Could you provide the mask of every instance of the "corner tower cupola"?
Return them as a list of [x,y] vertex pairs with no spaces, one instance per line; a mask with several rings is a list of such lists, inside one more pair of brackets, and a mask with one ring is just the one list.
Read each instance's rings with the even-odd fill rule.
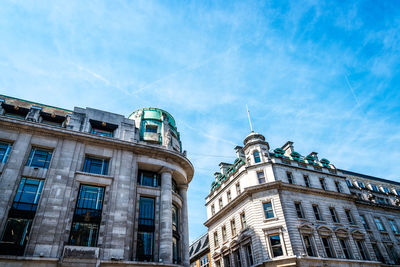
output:
[[261,134],[255,132],[251,132],[243,141],[244,145],[243,150],[245,154],[246,158],[248,164],[254,164],[262,162],[267,161],[267,160],[269,156],[269,146],[268,142],[265,141],[265,137]]
[[156,144],[164,146],[168,149],[177,151],[182,153],[182,147],[180,139],[180,135],[177,129],[175,121],[173,117],[167,112],[161,109],[155,108],[143,108],[136,111],[131,114],[128,118],[135,121],[135,125],[139,126],[139,140],[148,143]]

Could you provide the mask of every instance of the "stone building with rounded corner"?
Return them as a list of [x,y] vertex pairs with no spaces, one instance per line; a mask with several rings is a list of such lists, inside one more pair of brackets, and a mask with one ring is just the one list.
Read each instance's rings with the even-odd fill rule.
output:
[[187,201],[187,188],[195,172],[183,149],[174,118],[166,111],[155,108],[143,108],[132,113],[129,118],[113,113],[90,108],[78,108],[68,110],[6,96],[0,96],[0,265],[15,266],[189,266],[189,247]]
[[215,179],[212,183],[210,193],[206,198],[207,218],[205,224],[208,228],[211,263],[211,267],[289,266],[386,266],[400,263],[400,183],[338,169],[326,159],[319,159],[316,151],[304,156],[294,150],[293,143],[289,141],[281,147],[272,150],[262,134],[252,132],[244,140],[244,146],[236,146],[236,160],[232,163],[219,163],[220,171],[215,173]]

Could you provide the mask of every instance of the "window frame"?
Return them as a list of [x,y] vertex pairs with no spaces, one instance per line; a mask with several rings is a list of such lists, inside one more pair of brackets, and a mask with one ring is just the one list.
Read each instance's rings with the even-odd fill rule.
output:
[[[262,203],[264,215],[264,219],[266,220],[275,218],[275,214],[272,200],[266,200],[268,201],[263,201]],[[272,216],[270,216],[270,213],[272,213]],[[266,206],[267,205],[269,206]]]
[[[314,257],[318,256],[317,255],[315,246],[312,235],[308,235],[303,234],[302,237],[303,244],[304,250],[307,256]],[[309,247],[311,250],[311,256],[308,250]],[[306,243],[310,243],[308,247]],[[306,241],[307,238],[307,242]]]
[[303,179],[306,187],[311,188],[311,183],[310,179],[308,175],[303,175]]
[[255,163],[260,163],[261,161],[261,156],[259,151],[258,150],[254,150],[253,153],[253,158]]
[[[82,169],[82,172],[98,175],[103,175],[107,176],[109,175],[110,159],[108,158],[102,158],[96,157],[89,155],[85,155],[84,162]],[[101,161],[101,169],[100,173],[91,171],[91,168],[97,165],[92,165],[94,160],[95,162],[96,160],[99,161]]]
[[231,233],[232,237],[235,237],[237,234],[236,223],[235,218],[234,218],[230,220]]
[[[0,159],[0,163],[6,163],[10,154],[12,149],[13,143],[6,142],[2,141],[0,141],[0,151],[1,151],[0,155],[1,155]],[[1,147],[4,146],[6,147]],[[4,150],[4,154],[3,152]]]
[[[268,235],[268,239],[270,252],[271,254],[271,258],[282,257],[280,256],[285,256],[285,253],[282,241],[282,237],[280,233],[272,233]],[[279,241],[279,244],[276,244],[274,245],[273,246],[271,237],[275,236],[278,237]],[[277,248],[279,246],[280,249],[282,254],[280,255],[275,255],[275,248]]]
[[240,217],[241,227],[242,229],[246,229],[247,228],[247,224],[245,212],[244,211],[240,213]]
[[[39,168],[48,169],[52,158],[53,150],[39,147],[32,147],[27,161],[25,165],[26,166],[35,168]],[[38,157],[45,157],[44,163],[43,165],[39,165],[35,164],[35,161],[39,160],[34,158],[37,154],[37,152],[41,153],[46,152],[47,154],[48,155],[41,154],[43,155],[38,155]]]
[[293,176],[292,172],[287,171],[286,173],[286,177],[288,181],[289,184],[295,184],[294,176]]
[[322,190],[327,191],[328,189],[327,190],[326,179],[322,177],[320,178],[319,179],[321,187]]
[[300,201],[295,201],[294,203],[295,209],[297,216],[298,219],[305,219],[304,211],[302,205]]
[[345,209],[345,212],[347,220],[350,225],[355,225],[356,223],[354,219],[354,217],[350,209]]
[[263,184],[267,182],[266,181],[265,174],[263,170],[259,171],[256,172],[258,182],[259,184]]
[[335,207],[331,206],[330,205],[329,209],[332,221],[334,222],[332,223],[340,223],[340,220],[336,210]]
[[319,209],[319,205],[315,204],[312,204],[313,211],[315,219],[318,221],[324,221],[321,213],[321,210]]

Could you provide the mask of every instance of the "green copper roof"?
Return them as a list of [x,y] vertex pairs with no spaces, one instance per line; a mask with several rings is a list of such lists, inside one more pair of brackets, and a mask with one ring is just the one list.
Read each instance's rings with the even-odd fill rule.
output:
[[130,118],[135,114],[140,111],[142,111],[144,112],[143,117],[143,119],[157,120],[161,121],[161,116],[163,112],[167,116],[169,124],[175,128],[176,128],[176,124],[175,120],[171,114],[164,110],[157,108],[148,107],[146,108],[142,108],[135,111],[130,114],[128,118]]

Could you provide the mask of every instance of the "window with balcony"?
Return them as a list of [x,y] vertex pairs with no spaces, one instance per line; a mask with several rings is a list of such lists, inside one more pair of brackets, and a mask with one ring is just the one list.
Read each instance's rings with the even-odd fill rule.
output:
[[302,202],[294,202],[296,213],[298,218],[305,218],[304,215],[303,209],[301,203]]
[[96,158],[94,157],[86,156],[82,172],[92,173],[93,174],[108,175],[109,159]]
[[272,206],[272,202],[270,201],[263,203],[263,206],[265,219],[273,218],[274,216],[273,208]]
[[306,187],[311,187],[310,180],[308,175],[303,175],[304,181]]
[[264,173],[263,171],[259,171],[258,173],[257,171],[257,176],[259,184],[262,184],[266,182]]
[[334,207],[329,207],[329,210],[331,215],[332,221],[335,223],[339,223],[339,221],[340,223],[339,218],[336,211]]
[[324,220],[323,219],[320,212],[319,206],[314,204],[315,205],[312,205],[313,210],[314,214],[316,220],[320,221]]
[[95,186],[81,185],[79,191],[78,198],[73,218],[69,242],[70,245],[79,246],[97,247],[98,232],[100,227],[104,193],[104,188]]
[[22,178],[19,185],[10,210],[9,211],[7,220],[5,224],[5,227],[2,233],[0,241],[0,254],[7,255],[23,255],[25,247],[28,241],[33,219],[34,219],[43,186],[44,181],[42,180],[26,178]]
[[147,197],[140,197],[139,207],[138,230],[138,237],[137,244],[136,259],[139,261],[145,261],[149,262],[153,261],[154,245],[154,236],[155,226],[154,222],[155,214],[155,199]]
[[52,155],[52,151],[50,150],[39,148],[35,148],[35,147],[31,149],[31,150],[26,166],[41,168],[43,168],[47,169],[49,166]]
[[260,153],[257,151],[255,151],[253,152],[254,162],[257,163],[261,162]]
[[12,144],[4,142],[0,142],[0,163],[5,163],[7,160],[12,148]]
[[[154,172],[139,170],[138,177],[138,181],[139,185],[146,186],[155,187],[159,187],[160,185],[160,175]],[[173,190],[173,185],[172,188]]]

